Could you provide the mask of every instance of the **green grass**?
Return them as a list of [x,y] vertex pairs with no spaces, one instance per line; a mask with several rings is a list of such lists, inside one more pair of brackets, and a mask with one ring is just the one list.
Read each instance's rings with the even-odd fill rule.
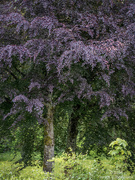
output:
[[15,157],[15,154],[11,152],[6,152],[4,153],[0,153],[0,161],[12,161],[13,162],[19,160],[21,157],[21,155],[18,151]]
[[73,155],[72,157],[65,154],[59,157],[57,157],[53,160],[55,161],[53,173],[45,173],[42,171],[42,167],[40,165],[39,157],[38,153],[34,158],[33,163],[37,166],[29,166],[26,168],[20,171],[18,171],[21,166],[23,166],[23,164],[15,164],[13,163],[19,159],[20,159],[20,153],[18,152],[16,157],[13,160],[14,154],[12,153],[6,152],[8,153],[1,153],[0,156],[0,180],[47,180],[51,179],[58,180],[66,180],[70,179],[79,180],[102,180],[100,179],[107,180],[134,180],[135,178],[135,174],[130,175],[129,171],[124,172],[120,170],[118,170],[109,162],[111,161],[105,158],[102,158],[100,162],[92,158],[91,160],[88,156],[79,155],[77,156]]

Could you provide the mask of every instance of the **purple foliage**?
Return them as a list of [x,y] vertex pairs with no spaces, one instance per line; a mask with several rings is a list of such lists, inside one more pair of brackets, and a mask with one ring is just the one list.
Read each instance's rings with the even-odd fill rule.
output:
[[28,98],[26,96],[22,95],[20,95],[16,96],[13,100],[13,102],[24,101],[26,103],[28,103]]
[[102,117],[102,120],[107,117],[109,117],[114,116],[116,120],[119,120],[121,116],[126,117],[124,118],[128,119],[128,117],[124,109],[123,111],[121,108],[112,108],[112,109],[107,111]]
[[23,95],[19,95],[17,96],[13,99],[13,100],[14,103],[19,102],[23,102],[21,101],[25,102],[26,106],[26,110],[27,108],[28,112],[32,112],[34,107],[34,110],[38,112],[42,115],[42,110],[44,106],[42,102],[38,99],[29,99],[25,96]]
[[[44,107],[48,103],[52,103],[55,105],[61,102],[68,101],[73,101],[74,97],[81,99],[86,99],[90,100],[94,96],[98,99],[100,108],[106,107],[113,109],[106,112],[105,116],[113,115],[118,119],[118,114],[122,116],[126,116],[119,106],[119,111],[113,107],[122,105],[117,103],[117,99],[125,100],[130,104],[133,100],[135,93],[134,69],[135,61],[135,4],[124,1],[123,3],[111,0],[100,0],[96,2],[92,0],[88,1],[72,1],[30,0],[18,0],[13,2],[9,13],[1,14],[0,17],[0,79],[1,90],[11,99],[13,99],[14,105],[11,110],[10,114],[14,113],[15,108],[19,107],[26,111],[35,113],[38,119],[41,119]],[[4,99],[4,94],[0,94],[0,98]],[[21,86],[22,82],[25,82],[25,87]],[[14,8],[16,5],[16,11]]]
[[36,36],[40,36],[41,38],[41,33],[43,33],[43,30],[48,30],[47,36],[48,35],[52,34],[51,33],[51,31],[54,27],[55,29],[55,25],[57,22],[57,20],[51,18],[51,17],[44,16],[42,17],[38,17],[34,18],[32,22],[30,24],[30,37],[32,34],[32,37]]
[[41,85],[37,82],[31,82],[31,84],[29,86],[29,90],[30,92],[33,88],[37,87],[37,89],[40,89]]
[[31,57],[28,48],[27,50],[24,46],[8,45],[5,47],[1,48],[0,57],[0,63],[3,63],[3,60],[6,66],[7,64],[10,68],[12,65],[12,56],[17,56],[19,59],[21,64],[22,63],[26,60],[26,59]]

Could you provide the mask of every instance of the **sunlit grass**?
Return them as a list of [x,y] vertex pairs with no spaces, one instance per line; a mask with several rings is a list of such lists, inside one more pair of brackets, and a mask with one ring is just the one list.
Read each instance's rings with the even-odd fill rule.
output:
[[16,154],[13,152],[7,152],[3,153],[0,153],[0,161],[12,161],[13,162],[18,160],[22,157],[21,156],[20,152],[17,152]]

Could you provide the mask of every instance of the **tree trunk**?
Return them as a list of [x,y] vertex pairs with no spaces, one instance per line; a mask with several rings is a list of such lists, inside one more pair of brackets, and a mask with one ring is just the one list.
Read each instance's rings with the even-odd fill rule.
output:
[[73,112],[69,121],[68,134],[67,151],[70,147],[74,153],[76,150],[76,142],[78,131],[78,124],[80,116],[79,112],[78,112],[80,108],[80,105],[76,105],[73,109]]
[[46,108],[48,108],[47,117],[47,123],[44,127],[44,154],[43,167],[43,171],[51,172],[52,170],[52,168],[53,162],[48,162],[48,160],[51,160],[54,156],[54,137],[53,122],[53,108],[51,104]]
[[74,153],[76,150],[76,142],[78,131],[78,129],[77,129],[79,117],[74,117],[70,119],[69,124],[69,129],[68,144],[68,148],[71,148]]

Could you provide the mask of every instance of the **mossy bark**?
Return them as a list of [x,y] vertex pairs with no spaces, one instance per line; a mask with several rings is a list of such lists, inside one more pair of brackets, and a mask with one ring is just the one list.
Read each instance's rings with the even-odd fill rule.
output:
[[47,110],[48,110],[47,115],[47,123],[44,127],[44,154],[43,167],[43,171],[51,172],[52,170],[52,168],[53,162],[48,162],[48,160],[51,160],[54,156],[54,135],[53,120],[53,107],[50,105],[48,105]]

